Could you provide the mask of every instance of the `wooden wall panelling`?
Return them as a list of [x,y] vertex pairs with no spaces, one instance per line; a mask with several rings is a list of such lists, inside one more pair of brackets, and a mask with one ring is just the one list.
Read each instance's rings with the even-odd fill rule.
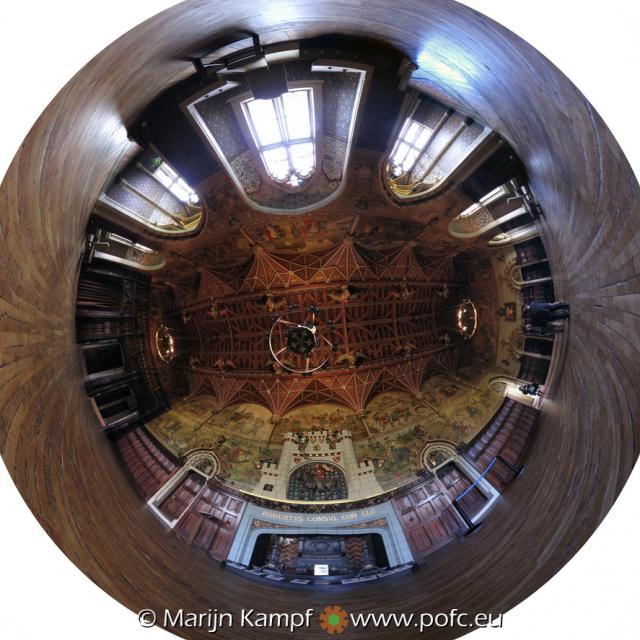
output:
[[455,514],[454,510],[441,484],[436,480],[432,478],[426,480],[423,484],[393,498],[392,503],[400,521],[415,559],[421,560],[454,538],[460,533],[464,532],[466,528]]
[[237,496],[231,495],[218,488],[207,485],[192,505],[177,524],[175,530],[178,536],[190,544],[207,552],[212,558],[222,561],[226,559],[242,516],[246,503]]

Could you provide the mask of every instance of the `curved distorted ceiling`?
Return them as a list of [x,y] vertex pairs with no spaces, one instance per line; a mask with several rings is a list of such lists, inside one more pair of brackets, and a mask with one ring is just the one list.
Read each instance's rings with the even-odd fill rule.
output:
[[[295,44],[235,50],[231,58],[215,58],[142,113],[133,129],[143,150],[133,148],[94,211],[89,240],[98,248],[85,262],[78,301],[89,390],[101,423],[131,467],[130,452],[142,447],[161,468],[160,446],[182,470],[166,479],[133,477],[157,516],[182,536],[196,535],[191,514],[211,491],[231,491],[237,500],[303,511],[336,508],[349,512],[365,501],[390,506],[400,493],[433,482],[445,496],[433,516],[449,521],[442,541],[422,548],[406,529],[414,560],[421,560],[458,535],[508,487],[531,439],[538,408],[518,387],[545,383],[554,337],[527,335],[517,323],[523,304],[533,296],[553,298],[553,283],[541,240],[517,241],[517,234],[536,225],[537,209],[522,167],[510,146],[488,128],[409,85],[413,66],[396,50],[370,42],[328,37]],[[142,333],[151,332],[143,354],[131,343],[108,346],[92,341],[113,336],[105,321],[107,286],[117,289],[123,278],[119,307],[132,315]],[[115,231],[137,238],[140,217],[162,263],[147,279],[119,269],[131,265],[132,253],[117,255]],[[211,174],[195,180],[184,158],[187,131],[198,133],[189,152],[216,159]],[[207,476],[192,461],[193,454],[211,455],[217,472]],[[231,548],[219,547],[215,554],[243,566]],[[489,242],[502,242],[506,248],[491,252]],[[173,118],[167,121],[167,104],[174,105]],[[153,126],[161,116],[170,128]],[[170,202],[187,210],[167,209]]]
[[[478,606],[503,611],[527,595],[578,549],[617,495],[635,460],[633,398],[621,398],[636,370],[633,347],[615,330],[629,315],[628,303],[620,303],[616,317],[603,323],[595,298],[619,305],[608,284],[631,276],[635,245],[610,218],[610,211],[628,211],[638,188],[610,134],[572,84],[513,35],[455,4],[433,0],[428,11],[407,1],[405,13],[372,2],[369,15],[345,3],[301,7],[292,25],[264,16],[257,1],[237,7],[233,19],[209,14],[211,3],[186,2],[107,49],[44,115],[5,182],[7,260],[2,267],[15,345],[1,367],[9,392],[3,406],[3,454],[25,494],[54,537],[96,581],[132,608],[168,603],[233,609],[252,588],[270,612],[292,604],[315,606],[316,588],[340,588],[344,607],[357,607],[365,591],[384,611]],[[83,130],[118,94],[130,139],[123,149]],[[17,273],[17,214],[42,262]],[[568,298],[549,324],[522,317],[525,304]],[[36,175],[35,166],[64,166],[68,180],[61,186],[47,170]],[[75,313],[78,368],[70,334],[57,328]],[[134,59],[120,53],[146,38],[155,43]],[[587,388],[595,400],[588,416],[574,402]],[[54,158],[51,135],[65,135],[69,142]],[[570,137],[557,113],[575,111]],[[613,256],[603,242],[614,236],[625,246]],[[224,31],[231,24],[250,23],[255,33]],[[128,524],[113,544],[113,523],[122,517]],[[608,175],[628,177],[624,195]],[[590,372],[578,390],[574,377],[587,365]],[[67,231],[64,242],[53,233],[62,220]],[[70,298],[81,256],[74,310]],[[549,465],[550,454],[571,464]],[[35,427],[30,414],[48,417]],[[41,488],[44,466],[50,492]],[[545,86],[550,104],[538,99]],[[84,461],[95,465],[89,480]]]

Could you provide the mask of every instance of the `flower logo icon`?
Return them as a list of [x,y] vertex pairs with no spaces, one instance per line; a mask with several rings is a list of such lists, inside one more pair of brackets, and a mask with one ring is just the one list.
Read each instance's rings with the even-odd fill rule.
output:
[[348,614],[341,606],[336,605],[326,607],[320,615],[320,627],[331,635],[343,633],[346,629],[348,625]]

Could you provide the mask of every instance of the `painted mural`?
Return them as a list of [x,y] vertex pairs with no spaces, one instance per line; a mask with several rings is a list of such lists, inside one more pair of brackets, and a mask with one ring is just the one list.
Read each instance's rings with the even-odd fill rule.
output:
[[460,251],[460,247],[448,232],[448,218],[470,205],[468,199],[453,189],[427,202],[400,209],[385,195],[379,175],[378,165],[382,157],[379,153],[355,148],[349,165],[346,189],[337,200],[312,213],[292,216],[262,213],[250,208],[241,197],[224,170],[212,175],[197,186],[207,211],[205,223],[199,234],[182,242],[178,248],[175,244],[163,246],[162,252],[168,262],[163,272],[169,280],[185,277],[200,266],[214,271],[247,262],[253,254],[252,243],[258,243],[272,253],[322,252],[331,249],[349,233],[356,218],[355,232],[357,241],[369,249],[385,249],[409,240],[418,241],[417,251],[427,257]]
[[[347,429],[353,432],[357,459],[369,458],[376,461],[376,479],[386,491],[414,480],[421,451],[427,442],[444,439],[456,446],[470,441],[487,423],[503,401],[503,395],[490,389],[488,379],[503,372],[483,365],[468,365],[461,368],[457,379],[441,375],[432,376],[423,383],[421,400],[399,392],[388,392],[375,397],[367,407],[364,422],[350,409],[334,404],[308,405],[295,409],[281,419],[271,440],[280,443],[284,432]],[[150,422],[147,427],[169,449],[179,457],[197,448],[213,448],[220,457],[227,481],[238,488],[253,491],[260,480],[259,461],[279,459],[281,448],[279,444],[269,444],[273,426],[270,412],[264,407],[252,404],[236,404],[221,411],[213,395],[202,394],[178,403],[169,411]],[[370,435],[365,430],[365,422]]]
[[211,395],[203,394],[183,401],[174,405],[171,410],[147,423],[147,428],[171,451],[180,458],[193,449],[206,448],[214,449],[221,461],[226,482],[243,490],[252,490],[260,478],[259,461],[269,459],[278,460],[280,446],[266,446],[272,428],[269,411],[262,406],[247,404],[235,405],[220,411],[216,399]]
[[459,380],[442,375],[431,376],[422,386],[423,400],[418,400],[405,394],[393,392],[382,394],[373,399],[367,407],[366,422],[373,437],[356,443],[356,454],[359,459],[367,458],[384,461],[376,469],[376,479],[386,491],[411,481],[418,467],[420,452],[427,443],[434,440],[446,440],[457,446],[467,443],[479,433],[498,409],[504,399],[503,395],[490,389],[488,382],[499,370],[479,365],[470,365],[459,369]]
[[326,430],[349,429],[356,437],[361,434],[366,435],[362,422],[351,409],[336,405],[327,403],[319,405],[308,405],[295,409],[284,416],[278,425],[277,434],[283,434],[287,432],[297,432],[313,430]]
[[[498,308],[494,338],[497,342],[497,350],[496,363],[509,375],[517,375],[520,368],[520,364],[513,349],[513,345],[516,338],[522,331],[522,325],[519,321],[519,310],[524,303],[521,289],[515,286],[509,275],[510,267],[516,260],[516,255],[513,247],[508,247],[501,251],[494,253],[491,258],[491,264],[497,286],[497,294],[500,305]],[[507,311],[510,306],[512,311]]]

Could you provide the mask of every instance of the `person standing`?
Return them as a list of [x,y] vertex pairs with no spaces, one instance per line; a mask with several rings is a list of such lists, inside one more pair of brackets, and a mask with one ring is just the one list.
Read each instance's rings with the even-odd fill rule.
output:
[[541,395],[540,388],[540,384],[529,383],[529,384],[518,387],[521,393],[524,395],[538,396]]
[[523,307],[523,316],[528,319],[531,325],[544,326],[547,322],[569,318],[570,312],[569,304],[563,301],[554,302],[532,301]]

